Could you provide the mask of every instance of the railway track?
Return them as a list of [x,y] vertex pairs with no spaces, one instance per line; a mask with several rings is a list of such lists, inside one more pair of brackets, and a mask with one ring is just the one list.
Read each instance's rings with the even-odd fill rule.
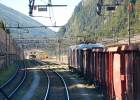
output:
[[[53,99],[60,100],[70,100],[69,98],[69,94],[67,86],[64,80],[60,74],[51,69],[45,68],[41,68],[41,69],[46,75],[48,77],[47,80],[48,81],[47,88],[44,98],[44,100],[48,99],[49,100]],[[40,62],[34,61],[36,65],[42,65]]]
[[23,83],[25,81],[26,75],[26,66],[24,61],[20,61],[22,62],[19,62],[17,69],[13,76],[4,84],[1,86],[0,87],[0,100],[11,100],[11,99],[14,94],[19,88]]

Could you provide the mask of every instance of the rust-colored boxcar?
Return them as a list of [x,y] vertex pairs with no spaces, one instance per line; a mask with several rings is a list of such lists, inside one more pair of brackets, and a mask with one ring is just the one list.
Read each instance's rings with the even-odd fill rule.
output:
[[122,49],[120,49],[124,52],[125,56],[125,63],[126,79],[126,98],[130,100],[140,100],[140,48],[139,48],[140,46],[138,45],[131,45],[129,46],[122,46]]
[[110,98],[117,100],[124,100],[125,98],[125,93],[126,89],[125,85],[126,83],[125,79],[126,81],[125,76],[125,57],[121,50],[121,47],[111,47],[113,48],[109,48],[109,94]]

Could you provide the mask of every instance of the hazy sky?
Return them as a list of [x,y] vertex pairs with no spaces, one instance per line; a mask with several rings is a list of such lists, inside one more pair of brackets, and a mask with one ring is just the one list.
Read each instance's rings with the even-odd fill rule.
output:
[[[47,12],[43,12],[33,11],[33,15],[36,16],[43,16],[50,17],[51,14],[51,17],[52,15],[51,20],[48,18],[33,18],[44,24],[45,25],[49,25],[49,26],[53,24],[54,26],[56,20],[56,25],[58,26],[62,26],[66,24],[71,16],[74,10],[75,6],[79,5],[77,4],[82,0],[51,0],[53,6],[54,5],[67,5],[67,7],[54,7],[52,8],[54,9],[50,8],[51,9],[47,8],[48,10]],[[29,16],[28,11],[29,13],[29,6],[28,8],[29,2],[29,0],[1,0],[0,3],[1,3],[9,7],[13,8],[13,9],[18,11]],[[35,5],[45,5],[45,2],[48,3],[48,0],[35,0]],[[53,30],[58,31],[58,29],[56,28],[52,28]],[[54,13],[54,18],[53,16]]]

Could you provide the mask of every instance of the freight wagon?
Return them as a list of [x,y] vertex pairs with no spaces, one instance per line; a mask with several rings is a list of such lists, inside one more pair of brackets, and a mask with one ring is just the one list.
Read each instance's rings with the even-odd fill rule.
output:
[[103,45],[99,44],[78,44],[80,45],[76,45],[69,47],[68,59],[69,57],[68,62],[69,68],[70,70],[75,72],[88,81],[93,84],[97,86],[103,91],[104,97],[108,100],[110,99],[115,100],[140,100],[140,66],[139,68],[140,62],[140,46],[138,45],[125,45],[117,47],[113,47],[105,48]]

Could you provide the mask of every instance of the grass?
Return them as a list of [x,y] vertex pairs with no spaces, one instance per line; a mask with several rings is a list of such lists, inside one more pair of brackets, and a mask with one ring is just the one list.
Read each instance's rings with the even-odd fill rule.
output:
[[75,74],[72,74],[71,72],[67,72],[70,74],[80,81],[80,84],[81,82],[84,86],[86,90],[90,95],[90,96],[96,100],[103,100],[103,95],[100,90],[96,89],[95,88],[92,84],[88,84],[90,83],[88,82],[82,78],[79,78],[79,76]]
[[26,63],[29,67],[29,62],[27,62]]
[[25,63],[29,66],[31,66],[29,65],[34,66],[34,63],[31,61],[29,61]]
[[[68,77],[66,82],[68,87],[68,83],[69,85],[69,91],[71,96],[75,95],[74,98],[76,97],[78,100],[81,100],[81,96],[78,91],[77,86],[70,78],[69,79]],[[56,71],[60,73],[63,77],[67,77],[67,75],[66,75],[62,72],[66,72],[62,69],[60,70],[55,69]],[[73,93],[74,91],[74,95]],[[64,80],[65,80],[65,79],[64,78]]]
[[77,88],[77,85],[75,84],[73,84],[74,88]]
[[[1,85],[9,79],[15,71],[17,66],[17,64],[13,63],[15,64],[13,64],[10,66],[8,66],[8,69],[4,69],[6,68],[0,70],[0,85]],[[14,67],[11,67],[12,66]]]
[[32,66],[36,65],[31,61],[29,61]]
[[[79,83],[82,83],[89,94],[90,94],[91,98],[94,98],[96,100],[103,100],[103,96],[100,90],[97,89],[96,90],[94,86],[82,78],[79,77],[79,75],[71,73],[72,72],[67,71],[67,73],[73,76],[81,82]],[[75,88],[77,88],[77,85],[73,84],[71,85]],[[63,69],[60,70],[63,71]],[[79,97],[80,99],[80,96]]]
[[[35,65],[34,64],[32,61],[31,61],[27,61],[26,63],[30,68]],[[34,81],[34,77],[35,76],[31,75],[27,77],[29,77],[29,83],[32,83],[33,79]],[[31,68],[30,73],[33,73],[33,70]]]
[[17,99],[17,100],[21,100],[21,99],[24,95],[26,92],[26,90],[25,90],[21,92],[20,93],[20,94]]

